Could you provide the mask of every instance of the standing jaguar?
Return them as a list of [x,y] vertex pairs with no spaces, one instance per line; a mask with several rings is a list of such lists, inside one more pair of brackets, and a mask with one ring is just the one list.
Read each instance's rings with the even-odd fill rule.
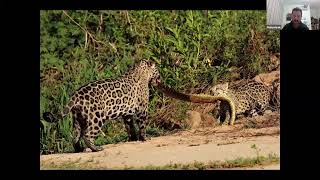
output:
[[[122,76],[116,79],[111,78],[95,81],[81,87],[71,96],[70,100],[59,117],[60,120],[69,113],[72,112],[73,122],[73,128],[75,133],[73,143],[74,148],[76,152],[80,152],[85,149],[80,145],[80,138],[82,138],[87,146],[94,152],[103,150],[102,146],[97,146],[93,143],[104,123],[110,120],[122,118],[124,121],[127,132],[128,133],[129,141],[137,141],[135,140],[145,141],[145,130],[147,119],[147,115],[149,100],[149,83],[155,84],[160,82],[160,74],[154,62],[147,60],[142,60],[139,64],[135,66]],[[134,126],[133,119],[134,114],[137,116],[137,122],[139,129],[139,137],[137,137]],[[49,112],[45,112],[42,117],[48,121],[52,121],[53,115]]]

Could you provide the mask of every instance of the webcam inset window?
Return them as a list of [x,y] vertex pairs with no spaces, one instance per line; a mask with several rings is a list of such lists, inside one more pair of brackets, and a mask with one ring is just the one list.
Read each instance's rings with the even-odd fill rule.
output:
[[296,30],[300,31],[300,30],[304,31],[309,30],[319,30],[320,6],[320,0],[267,0],[267,28],[273,28],[285,30]]

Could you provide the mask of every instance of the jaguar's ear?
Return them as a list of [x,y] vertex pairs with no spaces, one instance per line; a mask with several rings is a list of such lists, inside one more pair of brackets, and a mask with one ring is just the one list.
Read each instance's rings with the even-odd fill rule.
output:
[[218,90],[227,90],[228,88],[228,83],[224,83],[222,84],[218,84],[211,88],[212,91],[214,92]]
[[149,67],[151,67],[155,65],[155,63],[153,61],[149,60],[144,60],[148,66]]
[[228,81],[227,83],[221,84],[221,88],[225,90],[229,89],[228,88]]

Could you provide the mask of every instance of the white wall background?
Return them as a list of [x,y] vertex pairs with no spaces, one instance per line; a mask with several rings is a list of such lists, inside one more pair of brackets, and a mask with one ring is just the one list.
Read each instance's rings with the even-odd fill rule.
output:
[[[318,18],[319,20],[320,16],[320,8],[313,8],[310,4],[310,7],[311,17]],[[320,0],[319,1],[320,3]]]
[[310,4],[310,8],[311,16],[315,18],[318,18],[319,20],[320,16],[320,0],[309,0]]
[[283,7],[282,0],[267,0],[267,27],[272,28],[279,26],[280,29],[282,24],[282,19]]

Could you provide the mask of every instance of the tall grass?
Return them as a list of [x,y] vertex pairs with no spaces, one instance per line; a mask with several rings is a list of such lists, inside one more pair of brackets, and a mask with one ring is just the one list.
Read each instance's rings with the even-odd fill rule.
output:
[[[193,88],[197,88],[216,83],[220,80],[232,80],[230,67],[238,67],[242,78],[251,77],[260,72],[265,72],[268,64],[268,57],[270,53],[279,52],[279,32],[269,31],[265,29],[266,15],[265,11],[198,11],[54,11],[40,11],[40,62],[41,82],[40,117],[43,112],[49,111],[55,113],[62,110],[72,92],[81,86],[91,81],[111,77],[117,77],[123,73],[136,62],[142,59],[151,59],[156,61],[164,83],[180,91],[186,92]],[[40,153],[44,154],[58,152],[72,151],[72,120],[69,116],[55,124],[50,124],[41,119],[40,138]],[[126,134],[122,122],[108,122],[103,130],[108,137],[99,136],[97,140],[98,144],[114,143],[127,140]],[[151,117],[160,108],[170,103],[162,94],[151,88],[149,113]],[[150,134],[155,135],[155,128],[162,132],[152,121],[148,126]]]

